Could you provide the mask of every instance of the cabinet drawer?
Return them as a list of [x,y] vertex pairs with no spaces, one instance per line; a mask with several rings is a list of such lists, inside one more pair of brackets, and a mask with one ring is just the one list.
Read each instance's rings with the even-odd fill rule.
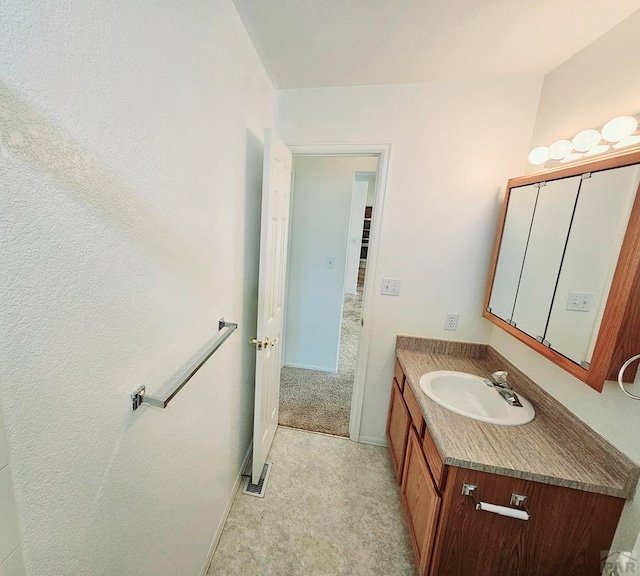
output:
[[420,438],[422,438],[425,424],[420,407],[409,385],[406,385],[404,389],[403,395],[414,426]]
[[398,360],[396,358],[394,372],[394,377],[398,383],[399,388],[401,392],[403,392],[405,383],[405,379],[403,371],[401,366]]

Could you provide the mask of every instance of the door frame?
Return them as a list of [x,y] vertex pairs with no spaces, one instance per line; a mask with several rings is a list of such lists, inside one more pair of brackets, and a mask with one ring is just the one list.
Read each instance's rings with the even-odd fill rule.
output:
[[[366,182],[367,184],[367,191],[368,193],[369,182],[373,181],[375,184],[376,172],[358,171],[354,173],[352,188],[352,198],[350,214],[349,236],[347,241],[346,256],[346,263],[343,287],[343,293],[346,293],[347,283],[349,271],[349,254],[351,250],[351,240],[354,234],[354,230],[352,229],[353,221],[353,214],[356,184]],[[363,222],[365,218],[364,210],[358,221],[356,232],[359,242],[357,246],[358,262],[359,265],[362,242],[363,228]],[[366,196],[365,199],[365,204],[363,207],[366,211]],[[375,189],[374,191],[374,200],[375,198]]]
[[378,161],[371,233],[367,259],[367,268],[363,290],[362,325],[360,333],[350,415],[349,434],[350,440],[359,442],[366,380],[366,375],[373,321],[375,291],[373,282],[376,277],[377,265],[382,225],[382,220],[391,148],[390,143],[351,144],[292,144],[284,142],[294,156],[376,156]]

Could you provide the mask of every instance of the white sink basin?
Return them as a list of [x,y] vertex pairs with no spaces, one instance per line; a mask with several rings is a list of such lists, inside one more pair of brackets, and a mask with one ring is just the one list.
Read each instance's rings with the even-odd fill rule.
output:
[[525,424],[533,420],[536,412],[530,402],[517,393],[522,407],[510,406],[495,388],[489,387],[481,377],[465,373],[452,371],[434,371],[422,375],[420,379],[420,386],[427,396],[448,410],[466,417],[483,422],[500,425],[520,425]]

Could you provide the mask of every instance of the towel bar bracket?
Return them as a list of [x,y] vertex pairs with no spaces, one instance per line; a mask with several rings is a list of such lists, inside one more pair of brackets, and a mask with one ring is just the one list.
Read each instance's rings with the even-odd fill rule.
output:
[[132,410],[137,410],[142,403],[143,398],[145,390],[144,384],[134,391],[131,395],[132,406]]

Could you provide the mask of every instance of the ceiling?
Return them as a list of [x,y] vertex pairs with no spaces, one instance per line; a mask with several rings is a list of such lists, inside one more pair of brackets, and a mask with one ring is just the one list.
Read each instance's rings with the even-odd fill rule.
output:
[[547,73],[640,8],[640,0],[293,0],[233,0],[274,85],[279,89],[315,87],[405,83]]

